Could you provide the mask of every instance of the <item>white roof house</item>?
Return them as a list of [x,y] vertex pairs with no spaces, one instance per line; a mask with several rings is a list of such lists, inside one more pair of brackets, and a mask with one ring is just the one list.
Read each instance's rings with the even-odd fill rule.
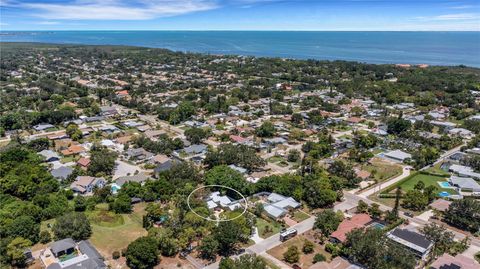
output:
[[461,165],[453,164],[449,167],[449,171],[457,174],[462,177],[471,177],[476,179],[480,179],[480,173],[475,172],[471,167]]
[[384,156],[389,159],[396,161],[403,162],[405,159],[413,157],[412,156],[412,155],[408,153],[404,152],[400,150],[395,150],[388,152],[384,153]]
[[289,209],[296,208],[300,208],[301,204],[291,197],[286,197],[282,195],[276,193],[272,193],[268,195],[267,199],[269,203],[270,204],[264,205],[264,209],[267,214],[268,215],[273,218],[278,218],[282,217],[287,213]]
[[465,177],[451,176],[449,180],[451,184],[461,189],[461,190],[465,190],[475,192],[480,192],[480,184],[477,183],[473,178]]

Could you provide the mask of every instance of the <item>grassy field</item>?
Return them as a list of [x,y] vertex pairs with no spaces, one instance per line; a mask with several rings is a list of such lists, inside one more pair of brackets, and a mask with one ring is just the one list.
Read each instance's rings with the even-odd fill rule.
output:
[[400,185],[403,191],[405,192],[411,190],[413,190],[415,185],[420,181],[422,181],[425,185],[425,187],[430,186],[432,185],[437,187],[439,190],[439,192],[445,191],[452,194],[456,194],[456,192],[452,189],[447,189],[441,188],[439,184],[437,182],[447,181],[447,177],[431,175],[418,173],[412,177],[408,180],[401,183]]
[[313,263],[313,258],[316,253],[322,253],[327,259],[328,263],[331,259],[331,255],[325,251],[321,245],[314,243],[315,247],[314,248],[314,252],[310,254],[303,254],[302,250],[304,243],[307,238],[303,235],[299,235],[285,242],[278,246],[267,251],[267,253],[273,256],[279,260],[283,260],[283,253],[287,251],[290,246],[297,246],[300,252],[300,260],[296,263],[302,268],[309,268]]
[[[146,235],[146,231],[142,226],[142,216],[144,212],[145,204],[139,204],[134,207],[134,212],[130,214],[121,214],[121,215],[106,213],[94,213],[93,216],[88,216],[91,220],[92,230],[92,235],[90,239],[91,243],[107,258],[111,257],[112,252],[116,250],[120,251],[128,246],[129,243],[133,241],[138,237]],[[97,211],[104,211],[101,209]]]
[[362,169],[367,171],[371,173],[373,178],[374,179],[378,182],[382,182],[390,178],[400,175],[402,172],[402,167],[399,165],[388,163],[378,158],[372,158],[372,159],[369,164],[362,166]]
[[[282,228],[281,224],[277,222],[272,220],[268,220],[268,221],[262,218],[257,218],[256,226],[257,226],[259,236],[262,238],[267,238],[279,232]],[[266,228],[267,226],[271,228],[269,232],[266,232]]]
[[301,211],[297,210],[296,209],[292,217],[292,219],[293,219],[298,222],[301,222],[309,218],[310,216],[307,214]]

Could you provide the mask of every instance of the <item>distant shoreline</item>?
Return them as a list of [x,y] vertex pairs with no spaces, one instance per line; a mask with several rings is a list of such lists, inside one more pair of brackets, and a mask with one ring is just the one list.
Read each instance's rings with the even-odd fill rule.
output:
[[426,32],[398,31],[244,31],[187,31],[183,30],[139,31],[132,30],[120,31],[97,31],[0,31],[0,42],[12,42],[75,45],[97,45],[126,46],[152,48],[161,48],[179,52],[203,53],[221,55],[238,55],[305,60],[309,59],[333,61],[337,60],[358,62],[374,64],[408,64],[415,65],[426,64],[432,66],[457,66],[462,65],[480,68],[480,32],[464,31],[455,32],[451,31]]

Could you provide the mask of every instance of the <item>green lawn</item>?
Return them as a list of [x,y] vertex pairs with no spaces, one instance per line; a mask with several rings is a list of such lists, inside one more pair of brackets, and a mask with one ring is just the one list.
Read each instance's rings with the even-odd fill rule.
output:
[[[281,224],[273,220],[268,220],[268,221],[262,218],[257,218],[256,226],[257,226],[259,236],[262,238],[267,238],[279,232],[282,228]],[[267,225],[270,229],[267,233],[266,229]]]
[[[131,214],[120,214],[106,215],[101,214],[100,222],[96,222],[99,220],[91,220],[92,234],[90,240],[95,247],[106,257],[110,257],[113,251],[117,250],[120,251],[128,246],[128,244],[137,238],[146,235],[146,231],[142,226],[142,216],[144,212],[145,203],[135,205],[134,210]],[[99,210],[97,206],[98,211],[102,211],[104,209],[102,203]],[[111,222],[107,224],[107,219],[111,220]]]
[[446,191],[451,194],[458,194],[452,189],[447,189],[441,188],[439,184],[437,182],[447,181],[447,178],[442,176],[438,176],[419,173],[412,177],[408,180],[400,184],[401,187],[404,192],[411,190],[413,190],[415,185],[420,181],[422,181],[425,185],[425,187],[430,186],[432,185],[437,187],[439,190],[439,192]]
[[373,178],[374,179],[378,182],[382,182],[390,178],[396,177],[402,173],[402,167],[399,165],[386,163],[386,162],[381,160],[377,158],[373,158],[370,162],[370,163],[362,166],[362,169],[367,171],[371,173]]
[[310,216],[307,214],[301,211],[297,210],[296,209],[293,215],[293,218],[291,218],[298,222],[301,222],[309,218]]
[[280,162],[284,160],[285,159],[279,156],[273,156],[269,158],[268,157],[268,162],[275,163]]

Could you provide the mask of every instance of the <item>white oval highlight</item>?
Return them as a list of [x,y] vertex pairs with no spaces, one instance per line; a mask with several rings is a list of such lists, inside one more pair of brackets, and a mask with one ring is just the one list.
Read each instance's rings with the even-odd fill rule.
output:
[[[191,211],[197,216],[208,221],[219,222],[223,222],[232,221],[242,216],[246,213],[248,206],[248,202],[244,195],[237,190],[223,185],[206,185],[197,188],[190,193],[187,198],[187,204],[190,210]],[[190,204],[190,199],[193,194],[197,191],[202,189],[211,188],[213,187],[220,188],[224,188],[235,192],[240,195],[242,200],[245,202],[244,205],[244,209],[242,213],[237,216],[233,218],[227,219],[213,219],[209,217],[202,216],[199,214],[194,210],[192,208]],[[243,204],[240,201],[239,204]]]

